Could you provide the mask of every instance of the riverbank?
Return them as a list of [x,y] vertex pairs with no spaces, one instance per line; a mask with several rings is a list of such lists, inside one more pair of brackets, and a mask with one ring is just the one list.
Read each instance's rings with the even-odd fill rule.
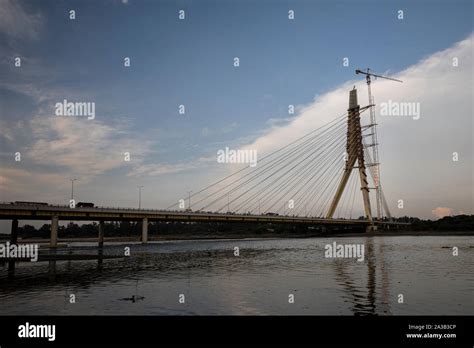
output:
[[[188,234],[153,236],[149,236],[148,241],[155,241],[192,240],[221,240],[244,239],[282,239],[295,238],[299,239],[304,238],[324,238],[331,237],[338,238],[342,237],[381,236],[391,237],[398,236],[430,236],[434,237],[443,236],[474,236],[474,231],[450,231],[446,232],[434,231],[425,231],[383,230],[366,233],[342,233],[338,232],[332,233],[261,233],[257,234],[253,233],[224,233],[202,234]],[[67,237],[58,239],[60,244],[78,242],[86,242],[90,243],[97,242],[97,237]],[[124,237],[118,236],[113,237],[106,237],[104,242],[140,242],[140,236],[128,236]],[[49,243],[49,239],[45,238],[19,238],[18,243],[32,243],[45,244]],[[0,240],[8,241],[10,237],[9,235],[0,235]]]

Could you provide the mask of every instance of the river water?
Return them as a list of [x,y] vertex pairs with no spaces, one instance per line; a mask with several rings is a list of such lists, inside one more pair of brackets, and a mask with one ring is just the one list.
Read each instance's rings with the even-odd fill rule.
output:
[[[131,256],[104,260],[42,262],[17,264],[13,275],[8,273],[8,265],[0,264],[0,315],[79,314],[92,315],[96,314],[115,315],[137,314],[154,315],[349,315],[369,314],[458,315],[474,314],[474,240],[472,236],[420,237],[362,237],[287,239],[153,242],[147,245],[110,243],[105,246],[104,255],[123,255],[126,246],[130,247]],[[358,261],[353,258],[325,258],[325,246],[334,242],[341,244],[359,244],[364,246],[364,261]],[[71,243],[67,252],[90,254],[98,252],[93,244]],[[459,255],[453,256],[453,247],[458,247]],[[235,247],[239,247],[239,256],[235,256]],[[70,303],[72,293],[75,297],[75,303]],[[403,295],[403,303],[399,303],[399,295]]]

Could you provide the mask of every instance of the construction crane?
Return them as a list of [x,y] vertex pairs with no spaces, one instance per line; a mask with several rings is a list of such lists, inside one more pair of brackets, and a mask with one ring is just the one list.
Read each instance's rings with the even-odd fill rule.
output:
[[374,129],[370,135],[372,138],[372,143],[368,147],[372,147],[372,151],[374,168],[374,183],[376,192],[377,214],[378,219],[381,219],[383,214],[382,209],[382,204],[385,211],[389,219],[391,219],[391,215],[381,187],[380,178],[379,158],[378,154],[378,150],[377,135],[376,126],[375,111],[373,107],[375,105],[371,90],[371,78],[373,77],[376,79],[381,78],[398,82],[402,83],[403,81],[389,77],[384,76],[372,73],[369,67],[365,71],[358,69],[354,70],[356,74],[361,74],[365,75],[368,88],[368,93],[370,113],[370,125],[368,125]]
[[371,76],[375,77],[376,78],[382,78],[395,81],[400,82],[402,83],[403,81],[396,79],[380,75],[375,74],[370,72],[370,68],[366,68],[368,69],[365,71],[358,69],[356,69],[355,73],[358,74],[362,74],[366,75],[366,79],[369,86],[371,81]]

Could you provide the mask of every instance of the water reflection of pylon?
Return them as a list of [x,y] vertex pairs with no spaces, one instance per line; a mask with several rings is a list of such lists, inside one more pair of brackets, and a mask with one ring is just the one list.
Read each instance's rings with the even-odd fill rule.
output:
[[[355,315],[366,314],[391,314],[390,307],[390,293],[389,288],[390,284],[384,257],[383,252],[383,242],[380,238],[379,253],[375,255],[374,239],[370,237],[366,239],[367,252],[365,256],[367,264],[367,282],[366,288],[367,290],[366,301],[357,293],[361,291],[355,285],[350,273],[345,270],[345,264],[342,262],[335,262],[336,276],[343,288],[352,300],[353,306],[351,310]],[[381,292],[379,301],[377,301],[377,264],[379,265],[381,278],[380,285]]]

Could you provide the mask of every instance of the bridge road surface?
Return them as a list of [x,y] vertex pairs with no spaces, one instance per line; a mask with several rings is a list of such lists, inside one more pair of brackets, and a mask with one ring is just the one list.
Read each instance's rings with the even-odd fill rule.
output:
[[[370,222],[366,220],[346,219],[333,219],[309,217],[270,215],[260,215],[225,213],[156,210],[124,208],[94,207],[76,207],[48,205],[23,205],[8,203],[0,203],[0,220],[12,220],[12,240],[16,241],[18,220],[51,220],[51,230],[50,247],[57,247],[58,220],[77,221],[99,221],[99,244],[103,244],[103,221],[142,221],[142,243],[148,243],[148,222],[155,221],[200,222],[233,222],[295,224],[317,225],[325,227],[330,225],[349,226],[363,226],[370,227]],[[374,225],[388,226],[408,225],[404,223],[374,220]]]

